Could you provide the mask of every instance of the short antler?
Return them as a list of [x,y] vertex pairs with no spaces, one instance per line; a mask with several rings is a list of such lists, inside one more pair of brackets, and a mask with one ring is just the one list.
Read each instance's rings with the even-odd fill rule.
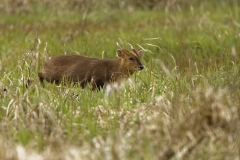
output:
[[126,43],[131,47],[131,50],[137,54],[138,56],[139,54],[139,53],[130,43]]
[[130,43],[128,43],[126,44],[129,45],[132,51],[134,48]]
[[123,49],[122,48],[117,41],[116,44],[119,48],[119,49]]

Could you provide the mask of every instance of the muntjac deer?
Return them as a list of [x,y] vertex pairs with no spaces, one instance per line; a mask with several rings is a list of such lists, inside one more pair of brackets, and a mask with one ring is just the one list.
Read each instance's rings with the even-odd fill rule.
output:
[[89,82],[93,89],[97,88],[99,89],[103,87],[107,83],[119,81],[124,78],[127,78],[135,72],[144,69],[144,67],[141,62],[140,58],[142,54],[142,51],[136,51],[133,47],[130,51],[122,48],[117,50],[118,59],[103,59],[91,58],[83,56],[77,55],[63,55],[57,56],[52,58],[44,64],[42,71],[38,73],[39,79],[42,85],[44,85],[43,81],[45,80],[51,83],[54,83],[58,85],[64,80],[70,82],[79,83],[83,89]]

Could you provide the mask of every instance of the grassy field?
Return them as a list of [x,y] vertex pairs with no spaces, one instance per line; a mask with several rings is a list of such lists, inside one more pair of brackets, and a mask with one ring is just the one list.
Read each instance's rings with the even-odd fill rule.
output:
[[[27,159],[45,160],[49,159],[65,160],[76,159],[137,159],[162,159],[217,159],[240,159],[240,8],[239,0],[219,1],[178,1],[150,0],[145,2],[141,0],[137,2],[131,1],[105,0],[100,3],[93,0],[55,1],[20,0],[14,1],[1,1],[0,8],[0,108],[0,159],[4,160]],[[145,69],[135,74],[129,79],[122,82],[121,86],[108,86],[102,91],[92,91],[88,88],[84,89],[67,84],[66,86],[57,86],[47,83],[45,88],[41,87],[37,74],[42,68],[43,63],[48,57],[63,54],[77,53],[88,56],[100,58],[116,58],[117,42],[124,48],[130,49],[127,43],[131,43],[136,49],[144,49],[144,53],[142,59]]]

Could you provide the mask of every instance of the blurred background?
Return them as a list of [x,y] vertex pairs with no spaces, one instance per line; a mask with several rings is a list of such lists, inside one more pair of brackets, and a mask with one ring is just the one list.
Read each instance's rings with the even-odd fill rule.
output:
[[42,7],[43,8],[48,11],[55,12],[58,10],[69,12],[75,11],[82,12],[90,12],[98,10],[99,11],[104,11],[121,10],[125,12],[130,12],[138,9],[149,10],[157,10],[162,9],[160,10],[177,9],[182,9],[185,7],[197,6],[201,7],[201,5],[224,5],[228,4],[232,5],[236,5],[237,0],[228,0],[230,1],[222,0],[214,0],[210,1],[204,0],[200,1],[196,0],[100,0],[102,1],[94,0],[44,0],[40,1],[36,0],[3,0],[0,6],[1,12],[9,14],[20,13],[24,12],[27,13],[36,13],[41,12]]

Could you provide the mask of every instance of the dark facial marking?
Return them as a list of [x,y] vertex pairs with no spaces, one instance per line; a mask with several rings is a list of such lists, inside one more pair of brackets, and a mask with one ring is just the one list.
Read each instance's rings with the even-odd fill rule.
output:
[[129,52],[135,57],[130,57],[129,60],[133,59],[133,61],[137,61],[138,66],[139,64],[139,68],[140,70],[144,69],[144,67],[141,62],[138,55],[137,51],[134,49],[133,48],[132,52]]
[[132,57],[129,58],[130,61],[134,61],[134,58]]

